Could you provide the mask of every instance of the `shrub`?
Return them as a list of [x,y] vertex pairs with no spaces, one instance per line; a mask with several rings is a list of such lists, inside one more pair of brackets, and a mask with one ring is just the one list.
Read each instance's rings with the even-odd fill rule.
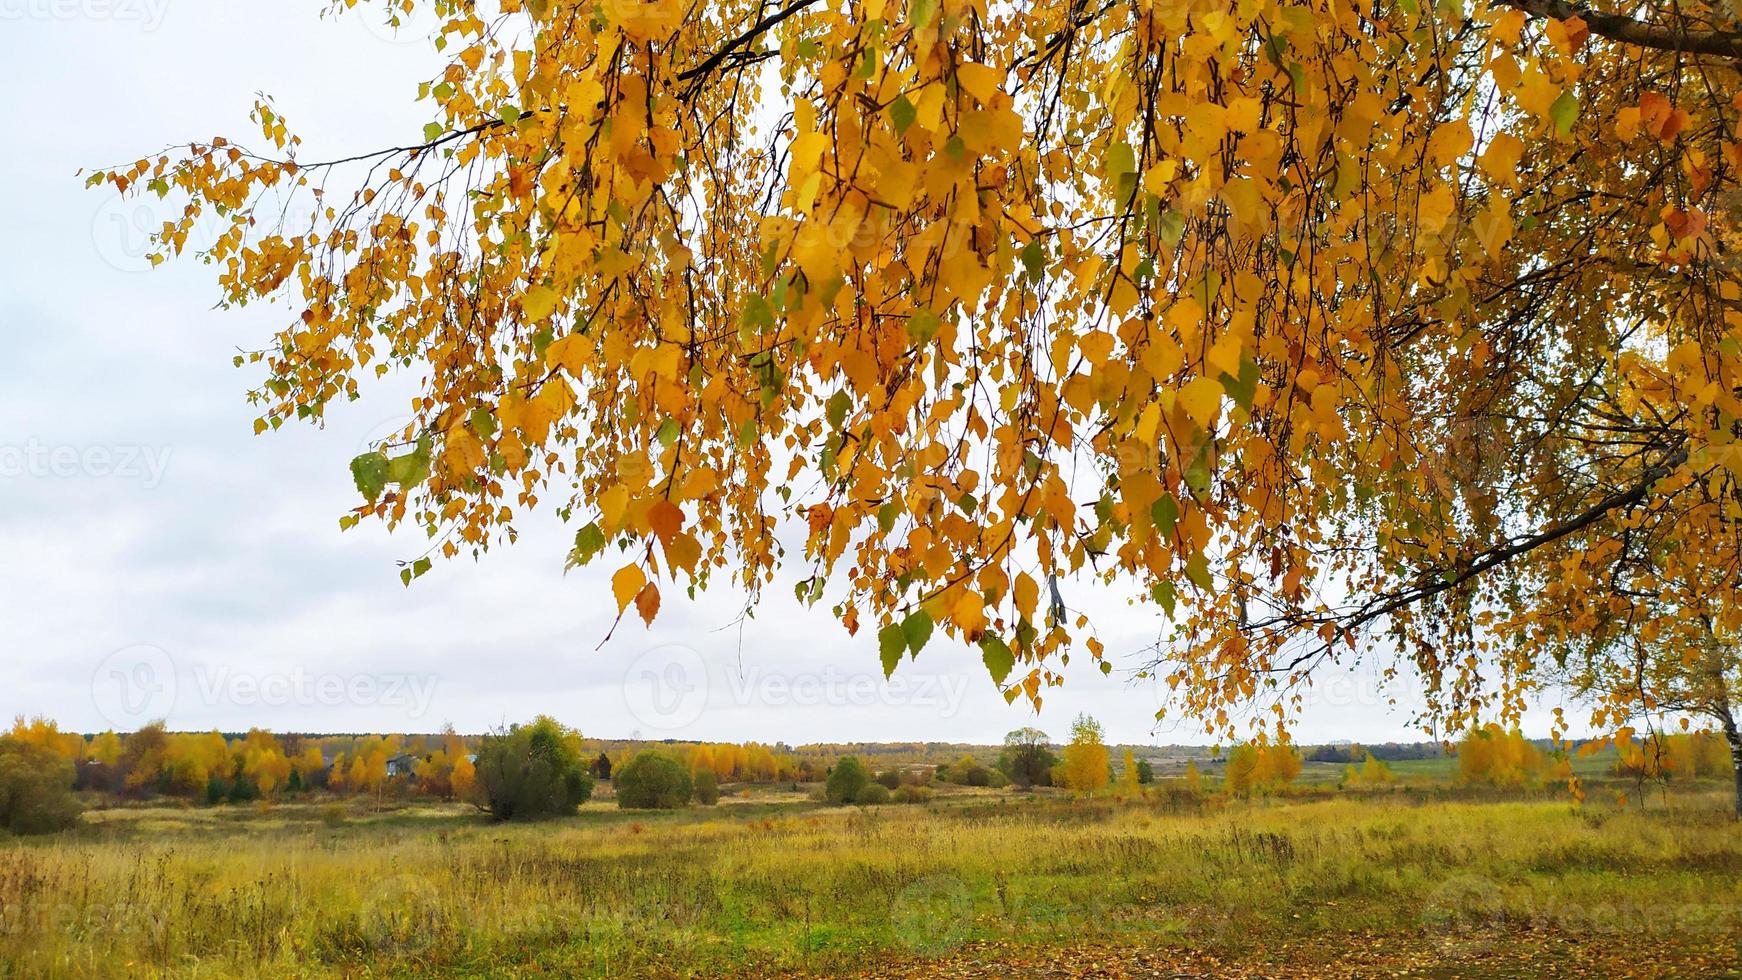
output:
[[870,782],[865,785],[856,796],[853,802],[862,805],[880,805],[889,803],[891,799],[891,792],[884,786],[875,782]]
[[845,756],[839,760],[830,772],[826,784],[826,795],[829,802],[839,804],[852,802],[870,781],[868,772],[862,763],[854,756]]
[[959,760],[949,769],[948,781],[961,785],[975,787],[985,787],[991,784],[991,771],[968,754]]
[[901,784],[901,775],[899,771],[891,769],[880,772],[876,778],[876,782],[888,790],[892,791],[898,788]]
[[917,804],[924,803],[930,800],[932,795],[931,790],[923,786],[912,785],[900,787],[892,796],[894,802],[905,804]]
[[641,752],[614,772],[613,781],[616,788],[619,808],[632,809],[673,809],[684,806],[691,798],[693,787],[690,775],[678,760],[661,751],[649,749]]
[[693,780],[693,794],[695,802],[704,806],[712,806],[716,804],[720,796],[716,774],[710,769],[702,769],[695,773]]
[[239,773],[230,783],[228,788],[227,801],[233,804],[240,804],[258,799],[260,795],[258,787],[252,780]]
[[594,784],[581,758],[579,734],[546,716],[539,716],[534,722],[485,736],[478,747],[474,782],[468,797],[497,820],[523,820],[570,814],[591,796]]
[[76,776],[74,764],[53,750],[8,737],[0,737],[0,828],[19,835],[55,832],[78,823],[81,811],[80,803],[72,791]]

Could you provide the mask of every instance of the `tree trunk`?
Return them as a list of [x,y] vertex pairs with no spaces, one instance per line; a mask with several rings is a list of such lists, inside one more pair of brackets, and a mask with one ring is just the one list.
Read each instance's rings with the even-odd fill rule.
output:
[[1727,705],[1719,715],[1727,742],[1729,746],[1734,776],[1734,818],[1742,821],[1742,733]]

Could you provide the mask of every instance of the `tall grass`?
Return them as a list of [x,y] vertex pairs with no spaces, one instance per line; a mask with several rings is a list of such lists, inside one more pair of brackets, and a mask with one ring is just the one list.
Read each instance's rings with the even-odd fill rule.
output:
[[943,957],[967,943],[1042,944],[1085,940],[1187,947],[1264,960],[1276,944],[1309,938],[1333,944],[1381,934],[1454,957],[1495,936],[1567,936],[1620,946],[1652,935],[1707,952],[1742,931],[1742,834],[1714,800],[1641,814],[1559,801],[1412,803],[1402,794],[1177,808],[987,794],[916,806],[837,810],[799,801],[733,803],[710,811],[636,816],[591,803],[576,818],[528,826],[487,825],[459,809],[419,808],[335,820],[314,804],[263,811],[146,809],[101,812],[71,836],[0,844],[0,976],[337,976],[523,972],[603,976],[840,971],[880,959]]

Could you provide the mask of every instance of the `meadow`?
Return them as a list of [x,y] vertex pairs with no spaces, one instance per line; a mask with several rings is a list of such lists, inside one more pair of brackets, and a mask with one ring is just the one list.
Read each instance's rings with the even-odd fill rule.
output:
[[532,824],[489,824],[463,804],[312,803],[215,807],[140,805],[96,810],[65,835],[0,841],[0,977],[714,976],[783,974],[889,976],[1742,976],[1742,828],[1728,819],[1720,786],[1687,789],[1621,807],[1610,792],[1576,803],[1554,790],[1506,793],[1407,783],[1365,793],[1304,788],[1266,799],[1201,798],[1159,786],[1139,800],[1077,799],[1062,793],[957,788],[919,806],[841,807],[814,802],[801,790],[730,791],[717,807],[664,812],[619,811],[606,796],[585,804],[576,816]]

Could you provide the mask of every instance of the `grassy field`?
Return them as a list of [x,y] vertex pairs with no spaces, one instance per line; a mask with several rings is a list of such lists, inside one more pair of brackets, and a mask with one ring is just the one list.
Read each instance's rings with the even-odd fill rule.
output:
[[487,825],[463,807],[413,806],[375,812],[304,803],[267,809],[146,807],[95,811],[70,835],[0,843],[0,976],[643,976],[795,973],[882,976],[1521,976],[1742,976],[1742,828],[1727,820],[1718,791],[1678,795],[1645,811],[1542,794],[1512,800],[1403,789],[1367,795],[1315,793],[1261,801],[1092,801],[994,791],[959,791],[922,806],[828,808],[793,792],[731,798],[716,808],[647,815],[590,802],[577,817],[531,826]]

